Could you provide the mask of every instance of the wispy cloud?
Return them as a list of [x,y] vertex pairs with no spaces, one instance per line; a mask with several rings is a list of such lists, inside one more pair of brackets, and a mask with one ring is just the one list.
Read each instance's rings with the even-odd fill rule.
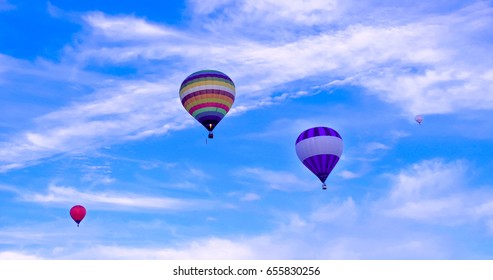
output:
[[[398,104],[408,113],[445,113],[464,108],[491,108],[491,102],[481,104],[479,100],[490,100],[481,94],[491,87],[491,81],[483,74],[489,69],[487,64],[463,55],[472,49],[488,57],[487,49],[475,43],[468,34],[485,32],[491,17],[491,8],[476,4],[450,15],[440,15],[425,19],[416,18],[414,22],[394,22],[388,25],[354,24],[349,23],[332,32],[321,32],[304,36],[294,36],[289,40],[280,40],[275,44],[267,44],[252,37],[241,37],[238,32],[229,31],[236,39],[225,42],[219,36],[217,40],[208,39],[206,45],[200,44],[200,51],[196,47],[197,41],[191,39],[218,35],[205,32],[179,31],[186,40],[171,43],[167,41],[154,42],[144,40],[141,44],[128,47],[107,47],[108,54],[93,51],[91,55],[102,56],[107,59],[117,54],[131,53],[127,60],[146,58],[162,60],[175,56],[212,65],[228,65],[229,72],[238,83],[240,91],[248,88],[250,93],[237,108],[248,108],[255,104],[270,102],[272,90],[266,90],[292,81],[321,75],[318,85],[329,84],[331,79],[339,77],[353,77],[349,83],[366,87],[385,101]],[[288,11],[294,11],[293,5],[269,3],[252,4],[236,3],[240,7],[274,15],[279,12],[291,20]],[[312,1],[296,14],[302,18],[306,7],[306,15],[326,19],[324,9],[340,4]],[[139,19],[98,16],[103,20],[131,23]],[[113,40],[126,40],[121,33],[115,32]],[[175,52],[176,44],[182,44],[184,51]],[[450,42],[465,41],[460,48]],[[324,16],[313,16],[312,11],[321,12]],[[79,51],[86,53],[89,49],[82,45]],[[262,16],[255,20],[276,18]],[[447,98],[442,98],[444,90],[448,92]],[[253,65],[256,70],[254,74],[249,71]],[[234,3],[227,3],[228,11]],[[271,9],[273,5],[279,5],[278,9]],[[203,57],[202,53],[208,53],[208,57]],[[219,7],[226,2],[218,2]],[[167,30],[163,25],[159,30]],[[398,81],[390,84],[389,80]]]
[[0,11],[4,11],[11,10],[16,8],[17,7],[12,4],[8,3],[8,1],[6,0],[0,0]]
[[261,198],[258,194],[250,192],[251,193],[247,193],[243,195],[240,199],[242,201],[251,201],[260,200]]
[[259,167],[248,167],[235,171],[234,173],[237,177],[251,180],[260,183],[259,187],[283,191],[300,191],[312,189],[312,187],[300,178],[293,174],[289,172],[285,171],[279,171],[271,170]]
[[390,217],[413,220],[426,223],[452,225],[480,221],[491,216],[493,212],[488,210],[493,200],[493,194],[489,188],[473,188],[467,180],[468,166],[466,161],[445,162],[439,159],[434,159],[415,164],[391,177],[394,184],[387,197],[376,203],[378,209]]
[[354,222],[358,214],[358,210],[356,204],[353,199],[350,197],[345,200],[341,202],[333,202],[322,206],[314,211],[309,217],[312,222],[327,223],[338,223],[336,222],[349,223]]
[[390,149],[390,147],[382,143],[376,142],[371,142],[366,144],[365,151],[367,153],[372,153],[376,151],[382,150],[386,150]]
[[167,28],[162,25],[153,24],[145,21],[145,20],[136,18],[131,16],[122,16],[116,17],[105,15],[100,12],[93,12],[83,16],[83,19],[98,32],[101,32],[101,35],[109,39],[117,37],[120,40],[127,39],[125,40],[135,41],[145,39],[154,39],[180,35],[180,33]]
[[35,119],[38,125],[32,130],[21,132],[12,136],[9,142],[0,143],[0,153],[3,164],[1,169],[5,170],[34,163],[40,159],[52,156],[56,154],[76,151],[81,152],[89,151],[123,141],[133,140],[158,134],[164,134],[171,130],[183,129],[192,122],[192,118],[182,118],[186,114],[175,95],[163,94],[164,86],[141,81],[139,82],[124,82],[113,88],[104,89],[93,94],[88,101],[83,101],[50,113]]
[[338,175],[345,179],[351,179],[360,177],[360,175],[358,175],[358,174],[348,170],[342,170],[342,171],[338,173]]
[[77,252],[62,256],[62,258],[79,259],[145,259],[192,260],[211,259],[209,260],[234,259],[250,259],[256,255],[248,245],[226,239],[216,238],[205,238],[169,248],[158,248],[154,247],[150,248],[137,248],[118,246],[110,246],[102,245],[86,248]]
[[86,165],[82,167],[83,171],[83,175],[84,174],[81,178],[82,181],[89,182],[93,184],[108,184],[113,182],[117,179],[111,177],[111,170],[109,166],[105,165]]
[[77,202],[96,209],[117,210],[127,210],[160,209],[189,211],[194,210],[208,208],[212,206],[214,202],[201,200],[172,198],[167,197],[149,196],[141,195],[133,193],[117,192],[83,192],[71,187],[67,187],[50,185],[46,193],[28,193],[24,192],[21,196],[21,200],[29,202],[48,204],[55,206],[65,205]]
[[[202,2],[194,0],[192,8],[194,12],[200,15],[208,15],[213,19],[209,25],[210,30],[212,26],[221,25],[225,25],[226,22],[231,24],[236,28],[243,24],[250,22],[269,23],[278,24],[283,22],[290,26],[297,25],[313,26],[332,22],[336,16],[343,12],[343,2],[335,0],[327,0],[323,1],[317,0],[311,0],[303,2],[282,2],[269,0],[267,1],[229,1],[227,0],[213,1],[211,5],[206,5]],[[219,18],[218,14],[224,16]]]
[[0,252],[0,260],[36,260],[43,259],[35,255],[28,253],[19,252],[11,251],[2,251],[4,252]]
[[12,192],[16,193],[20,191],[14,186],[2,184],[0,184],[0,191]]

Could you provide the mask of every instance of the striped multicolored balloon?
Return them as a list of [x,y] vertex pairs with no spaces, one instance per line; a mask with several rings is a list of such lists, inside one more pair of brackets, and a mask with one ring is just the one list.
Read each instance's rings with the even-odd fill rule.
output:
[[343,142],[341,137],[338,132],[333,129],[326,127],[313,127],[302,132],[297,139],[295,145],[297,156],[308,169],[318,177],[323,184],[323,189],[326,189],[325,181],[338,162],[342,154],[343,148]]
[[186,110],[209,131],[209,138],[213,138],[212,131],[227,113],[230,109],[235,99],[235,86],[231,78],[219,71],[213,70],[201,70],[190,75],[182,82],[179,93],[181,101]]

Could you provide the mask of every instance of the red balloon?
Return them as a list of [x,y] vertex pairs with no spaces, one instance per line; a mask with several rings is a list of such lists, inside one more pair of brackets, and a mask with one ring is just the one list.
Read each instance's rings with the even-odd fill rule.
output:
[[77,223],[77,226],[79,226],[79,224],[84,218],[86,214],[86,210],[83,206],[79,205],[76,205],[72,207],[70,211],[70,215],[75,222]]

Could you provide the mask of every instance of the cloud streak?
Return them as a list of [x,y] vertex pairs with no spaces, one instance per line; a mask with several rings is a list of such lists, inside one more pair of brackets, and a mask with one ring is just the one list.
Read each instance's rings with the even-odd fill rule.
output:
[[11,10],[16,8],[15,6],[7,2],[9,1],[5,0],[0,0],[0,12],[2,11],[6,11]]
[[289,172],[285,171],[281,171],[269,170],[264,168],[256,167],[246,167],[241,169],[234,172],[234,175],[240,178],[245,178],[254,181],[260,182],[259,186],[266,186],[270,189],[282,191],[306,191],[312,188],[311,186],[295,175]]
[[191,211],[199,209],[204,209],[212,207],[214,203],[212,201],[163,197],[153,196],[146,196],[133,193],[117,192],[83,192],[71,187],[66,187],[51,185],[47,188],[47,193],[21,193],[21,200],[28,202],[46,204],[53,206],[65,206],[76,201],[94,209],[117,210],[129,211],[136,210],[142,211],[146,209],[150,210],[155,209],[170,210]]
[[416,221],[424,223],[448,225],[460,225],[482,221],[489,219],[493,212],[487,210],[493,201],[493,194],[488,186],[481,188],[473,188],[466,179],[469,172],[467,162],[463,161],[445,162],[439,159],[434,159],[412,165],[409,170],[404,170],[390,177],[394,184],[386,198],[375,202],[377,209],[389,217]]

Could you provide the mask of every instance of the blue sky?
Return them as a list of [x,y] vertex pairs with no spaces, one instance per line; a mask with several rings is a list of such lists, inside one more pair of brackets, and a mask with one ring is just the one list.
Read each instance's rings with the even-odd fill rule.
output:
[[[0,259],[491,259],[493,255],[493,161],[493,128],[490,121],[493,116],[493,6],[491,1],[372,1],[333,0],[281,1],[264,0],[158,1],[26,1],[0,0],[0,241]],[[177,92],[185,76],[202,69],[216,69],[229,75],[236,84],[236,99],[231,111],[214,130],[215,138],[206,144],[207,131],[183,109]],[[300,132],[313,126],[327,126],[339,131],[344,141],[343,156],[327,180],[328,190],[322,191],[320,181],[299,162],[293,145]],[[69,216],[69,209],[77,203],[86,206],[88,213],[78,229]],[[413,120],[416,114],[425,115],[421,126]]]

